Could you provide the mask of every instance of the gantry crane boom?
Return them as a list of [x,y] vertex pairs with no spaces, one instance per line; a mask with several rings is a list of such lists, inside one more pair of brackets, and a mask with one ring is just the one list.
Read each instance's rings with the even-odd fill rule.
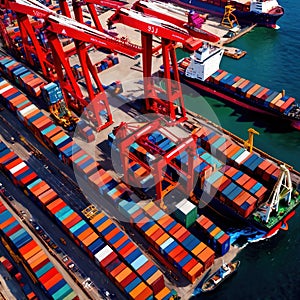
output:
[[[108,102],[102,86],[95,70],[88,56],[86,47],[86,43],[115,50],[130,49],[143,53],[143,66],[144,84],[146,103],[146,110],[168,115],[172,121],[176,121],[180,122],[186,118],[183,98],[181,90],[176,58],[174,43],[179,42],[184,43],[191,38],[186,31],[168,22],[152,17],[147,16],[138,12],[121,8],[108,20],[111,24],[117,21],[134,28],[139,29],[142,33],[142,47],[138,46],[127,41],[107,34],[99,31],[77,21],[55,13],[35,0],[18,0],[14,1],[2,0],[1,6],[5,8],[10,8],[21,14],[25,13],[29,15],[36,16],[45,20],[45,24],[44,28],[49,41],[57,74],[67,103],[81,111],[92,101],[91,110],[98,130],[112,123],[112,119]],[[157,93],[163,91],[154,87],[151,70],[152,62],[152,35],[160,36],[162,40],[162,47],[163,61],[165,68],[166,90],[166,97],[167,101],[161,100]],[[82,67],[87,86],[89,97],[89,101],[83,97],[81,90],[73,73],[69,61],[65,55],[57,35],[60,34],[73,38]],[[107,123],[103,126],[98,109],[106,109],[108,117]],[[99,92],[96,95],[91,82],[90,73],[98,87]],[[175,84],[170,82],[171,76],[171,70],[170,59],[172,64]],[[63,66],[68,80],[66,81],[61,66]],[[77,101],[70,100],[69,93]],[[175,105],[175,101],[179,102],[179,107]],[[200,40],[196,45],[202,44]]]
[[[191,39],[194,43],[193,48],[196,49],[203,43],[199,40],[196,40],[190,37],[187,31],[169,22],[132,10],[125,8],[119,8],[108,20],[109,27],[116,23],[121,23],[130,27],[140,30],[142,38],[143,60],[144,92],[146,111],[151,111],[169,116],[172,122],[183,122],[186,118],[186,114],[178,70],[175,48],[175,43],[180,42],[184,45],[191,44]],[[152,45],[153,35],[157,36],[161,38],[163,62],[164,68],[164,78],[166,89],[164,90],[154,85],[152,75]],[[161,95],[165,95],[165,99],[162,99]],[[173,81],[170,80],[173,75]]]

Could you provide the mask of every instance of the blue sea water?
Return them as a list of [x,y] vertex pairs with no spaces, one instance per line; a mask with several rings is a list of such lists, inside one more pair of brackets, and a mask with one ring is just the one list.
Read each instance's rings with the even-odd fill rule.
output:
[[[289,222],[289,230],[280,232],[271,238],[260,242],[248,244],[237,257],[242,261],[239,271],[218,290],[211,295],[197,295],[196,299],[215,299],[271,300],[282,299],[291,300],[300,298],[300,213],[299,208],[295,215]],[[285,15],[277,22],[281,29],[275,30],[264,28],[256,28],[230,45],[247,51],[247,55],[238,61],[224,56],[221,64],[221,68],[232,73],[243,77],[277,91],[285,90],[287,95],[294,96],[300,104],[300,44],[299,40],[300,34],[300,7],[298,1],[278,0],[285,9]],[[294,166],[300,172],[300,132],[285,126],[278,120],[270,120],[259,114],[234,109],[215,99],[206,98],[216,115],[221,125],[225,128],[243,138],[247,138],[247,129],[251,127],[259,131],[260,135],[255,137],[255,145],[270,154]],[[185,102],[189,109],[205,115],[196,99],[190,99]]]

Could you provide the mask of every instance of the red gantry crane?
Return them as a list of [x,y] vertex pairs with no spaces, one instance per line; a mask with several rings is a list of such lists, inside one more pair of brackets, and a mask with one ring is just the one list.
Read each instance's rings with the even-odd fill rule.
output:
[[[197,12],[179,7],[174,6],[170,3],[164,3],[153,1],[147,1],[139,0],[132,5],[132,9],[161,19],[167,21],[180,27],[187,30],[191,36],[208,41],[215,43],[221,39],[219,37],[201,28],[204,21],[204,18],[200,16]],[[181,18],[175,17],[179,15],[183,16],[188,20],[184,20]]]
[[[92,64],[87,52],[87,43],[116,51],[124,49],[129,49],[143,54],[143,69],[146,104],[146,110],[168,115],[172,121],[180,122],[186,118],[183,98],[181,90],[174,44],[180,42],[198,48],[202,42],[190,38],[187,32],[168,22],[146,16],[141,13],[121,8],[109,19],[109,25],[117,21],[141,31],[142,39],[142,47],[131,43],[127,40],[111,36],[67,17],[55,13],[35,0],[1,0],[1,7],[11,9],[22,15],[31,15],[45,20],[44,28],[52,53],[55,68],[67,105],[81,114],[88,105],[90,117],[98,131],[112,124],[112,117],[107,98],[95,68]],[[58,35],[62,35],[73,38],[83,71],[88,93],[89,99],[85,98],[72,71],[69,61],[62,48]],[[152,78],[152,44],[153,34],[162,38],[162,51],[165,70],[166,90],[155,88]],[[171,84],[171,70],[170,59],[173,66],[174,82]],[[159,98],[157,93],[165,93],[167,102]],[[94,90],[92,83],[91,76],[96,84],[98,91]],[[30,31],[30,23],[24,26]],[[103,111],[107,119],[103,122]],[[42,61],[46,59],[40,54]],[[174,102],[179,101],[179,106]]]
[[[129,159],[137,162],[153,175],[154,179],[156,194],[156,199],[161,201],[161,207],[164,208],[163,197],[177,186],[185,193],[189,196],[194,186],[194,158],[196,155],[196,143],[197,137],[196,132],[189,137],[177,140],[177,144],[176,147],[168,151],[164,151],[152,142],[146,137],[151,133],[160,129],[163,128],[165,133],[170,125],[162,118],[158,118],[147,124],[135,123],[129,123],[123,122],[115,129],[114,133],[116,137],[120,155],[124,176],[124,181],[134,185],[136,183],[129,178]],[[135,142],[141,146],[156,157],[149,165],[139,159],[130,152],[129,147]],[[184,182],[175,182],[164,173],[164,168],[168,165],[170,166],[185,178]],[[188,156],[187,170],[185,171],[179,166],[174,163],[174,158],[185,151],[187,152]],[[167,181],[169,185],[164,190],[163,185],[163,181]],[[170,131],[167,137],[171,137],[173,135]],[[135,178],[139,182],[142,178]]]
[[[169,22],[158,19],[130,9],[120,8],[108,19],[108,26],[110,27],[116,23],[121,23],[130,27],[137,29],[141,31],[143,62],[144,92],[146,111],[157,113],[169,116],[172,122],[181,122],[186,120],[186,114],[178,70],[175,48],[175,44],[179,42],[193,50],[198,49],[202,42],[194,39],[190,37],[187,31]],[[152,44],[154,35],[161,38],[162,51],[164,71],[164,75],[166,90],[165,90],[154,85],[152,74]],[[173,76],[173,80],[171,80],[171,72]]]

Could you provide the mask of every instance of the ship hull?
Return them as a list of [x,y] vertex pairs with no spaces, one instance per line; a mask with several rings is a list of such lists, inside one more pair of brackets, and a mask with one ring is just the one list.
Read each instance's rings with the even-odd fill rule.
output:
[[271,117],[275,117],[276,119],[280,118],[281,119],[295,129],[300,130],[300,120],[293,120],[282,114],[277,114],[273,112],[267,110],[246,102],[249,100],[243,99],[239,99],[237,95],[234,95],[232,91],[225,90],[223,91],[221,86],[208,82],[204,82],[194,79],[189,78],[185,76],[183,72],[180,72],[180,81],[200,91],[204,94],[217,98],[223,101],[229,102],[236,106],[244,108],[251,111],[260,113]]
[[272,227],[268,228],[261,223],[254,220],[251,215],[247,218],[245,218],[240,215],[235,211],[221,202],[218,198],[213,198],[208,204],[208,208],[212,210],[212,214],[217,211],[219,215],[223,216],[225,221],[228,217],[231,221],[235,220],[241,224],[244,224],[258,230],[263,232],[262,238],[266,238],[270,237],[275,234],[279,230],[288,230],[288,221],[296,214],[295,209],[290,212],[282,219]]
[[[244,12],[236,9],[233,14],[237,17],[238,21],[244,24],[256,24],[260,26],[268,27],[272,28],[276,28],[277,26],[276,24],[279,18],[283,16],[283,12],[277,13],[266,13]],[[204,12],[210,13],[214,15],[223,16],[225,11],[224,7],[217,6],[209,3],[193,0],[173,0],[165,2],[172,2],[190,9],[199,9]]]

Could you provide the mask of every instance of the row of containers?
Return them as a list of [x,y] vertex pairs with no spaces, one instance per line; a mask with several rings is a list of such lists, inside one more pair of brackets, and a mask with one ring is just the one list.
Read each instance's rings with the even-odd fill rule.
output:
[[38,298],[30,286],[25,280],[22,276],[22,275],[12,264],[6,257],[2,256],[1,258],[0,256],[0,262],[5,268],[9,274],[17,280],[27,300],[38,300]]
[[228,90],[232,91],[232,93],[236,93],[241,96],[246,100],[255,102],[261,106],[287,115],[291,110],[295,103],[295,98],[285,95],[281,92],[277,92],[267,88],[261,86],[248,80],[227,72],[228,71],[220,70],[220,69],[210,76],[207,80]]
[[224,164],[232,166],[248,174],[252,177],[262,182],[265,186],[274,188],[272,187],[276,182],[280,173],[280,168],[274,162],[262,157],[257,153],[251,152],[233,142],[230,138],[223,135],[222,136],[214,131],[206,127],[202,127],[200,131],[197,134],[197,145],[205,149]]
[[[130,239],[127,235],[122,232],[104,213],[99,214],[107,219],[110,227],[107,231],[102,227],[95,227],[93,223],[89,224],[77,213],[69,207],[45,181],[38,177],[34,171],[2,142],[0,145],[0,168],[6,172],[14,183],[21,188],[24,192],[53,218],[58,224],[75,242],[80,247],[89,255],[102,270],[120,289],[130,299],[153,299],[153,293],[156,299],[164,299],[159,296],[161,292],[172,295],[176,292],[166,289],[163,275],[156,265],[145,256]],[[123,235],[124,245],[116,246],[116,235]],[[117,276],[114,270],[121,264],[125,272]],[[146,263],[149,269],[143,267]],[[125,250],[121,251],[124,246],[127,246]]]
[[[59,143],[55,144],[51,138],[52,134],[54,134],[60,131],[57,126],[49,123],[44,126],[48,129],[51,127],[54,131],[46,137],[38,130],[35,131],[40,138],[58,154],[61,159],[65,162],[69,164],[74,164],[74,167],[81,172],[86,179],[89,178],[92,183],[92,185],[97,187],[101,194],[108,193],[109,197],[115,202],[119,201],[123,196],[126,197],[125,194],[128,194],[128,190],[126,188],[123,184],[119,184],[115,181],[103,170],[99,170],[99,168],[92,158],[85,153],[81,148],[70,139],[63,139],[62,144]],[[167,150],[174,146],[173,144],[164,137],[163,138],[166,145],[162,147]],[[149,139],[153,140],[154,138],[157,140],[161,139],[160,133],[150,135]],[[33,128],[32,124],[25,123],[25,125],[31,129]],[[24,119],[18,115],[19,118],[24,125]],[[201,154],[209,155],[209,153],[203,153]],[[181,160],[181,156],[176,159]],[[210,155],[210,159],[214,158]],[[93,175],[92,172],[95,172]],[[95,173],[96,168],[97,170]]]
[[[44,251],[11,213],[0,200],[0,232],[14,252],[17,253],[29,270],[39,283],[45,293],[52,299],[79,299],[73,290],[53,264],[49,259],[47,255]],[[3,142],[0,147],[3,148]]]
[[8,56],[1,55],[0,60],[0,71],[6,76],[10,78],[17,84],[26,92],[35,97],[39,97],[41,94],[41,87],[47,83],[46,81],[37,75],[22,64]]
[[196,221],[196,226],[197,230],[205,242],[206,241],[213,249],[217,250],[215,251],[221,255],[222,255],[226,254],[229,250],[230,246],[230,236],[226,233],[219,227],[215,224],[207,217],[205,215],[201,215]]
[[[146,192],[150,188],[154,186],[154,180],[153,176],[150,172],[152,163],[155,159],[155,156],[150,153],[142,146],[136,142],[135,142],[129,146],[130,157],[132,158],[129,162],[128,173],[131,178],[129,179],[134,182]],[[197,180],[212,173],[214,166],[218,168],[222,166],[221,162],[203,149],[199,148],[193,157],[193,163],[194,181],[193,185],[197,183]],[[186,175],[188,171],[188,151],[183,151],[172,160],[172,165],[168,165],[164,170],[163,176],[174,182],[177,182],[180,174],[180,182],[183,187],[188,180]],[[152,149],[156,149],[158,153],[162,155],[176,147],[176,144],[162,133],[157,130],[145,137],[147,144],[152,144]],[[116,138],[114,134],[110,133],[108,136],[108,141],[114,151],[119,151],[115,144]],[[146,164],[149,167],[145,167]]]
[[[107,55],[107,57],[102,60],[94,65],[95,67],[97,72],[99,73],[119,63],[119,59],[117,55],[115,55],[109,54],[111,55]],[[82,68],[80,65],[76,64],[72,66],[72,71],[76,79],[79,80],[83,78],[84,77]]]
[[[17,108],[14,108],[13,111],[17,111],[17,115],[20,121],[28,128],[35,133],[35,136],[44,143],[56,153],[62,161],[70,165],[75,169],[102,195],[106,195],[110,201],[117,203],[123,198],[128,199],[128,195],[130,192],[124,184],[116,182],[107,172],[100,168],[99,164],[98,164],[66,134],[62,134],[61,140],[52,137],[62,130],[49,121],[46,116],[41,117],[44,119],[42,127],[36,125],[39,123],[33,122],[27,122],[27,118],[23,116]],[[47,130],[51,126],[52,128],[51,133]],[[29,177],[24,180],[22,181],[28,182]],[[215,255],[211,249],[211,256]],[[208,258],[202,260],[208,265],[206,261]],[[29,174],[25,176],[33,176]]]
[[118,205],[118,209],[145,238],[150,245],[149,250],[162,264],[166,264],[172,271],[179,272],[191,282],[194,283],[199,276],[207,269],[211,266],[215,258],[215,254],[213,250],[194,236],[188,230],[169,215],[164,212],[154,203],[150,202],[143,207],[139,204],[126,200],[122,200]]
[[[26,92],[33,96],[37,97],[38,95],[50,105],[62,100],[63,96],[60,88],[57,83],[49,83],[49,84],[39,77],[27,67],[8,56],[0,56],[0,69],[3,74],[15,82]],[[6,102],[10,109],[18,108],[19,110],[26,109],[24,113],[30,110],[32,119],[36,120],[37,115],[32,115],[36,112],[37,107],[33,105],[29,99],[20,91],[5,80],[1,79],[1,99]],[[88,142],[94,141],[95,137],[92,129],[84,120],[80,120],[77,130],[78,135]],[[32,89],[28,86],[34,83],[30,79],[34,80],[36,88]]]

